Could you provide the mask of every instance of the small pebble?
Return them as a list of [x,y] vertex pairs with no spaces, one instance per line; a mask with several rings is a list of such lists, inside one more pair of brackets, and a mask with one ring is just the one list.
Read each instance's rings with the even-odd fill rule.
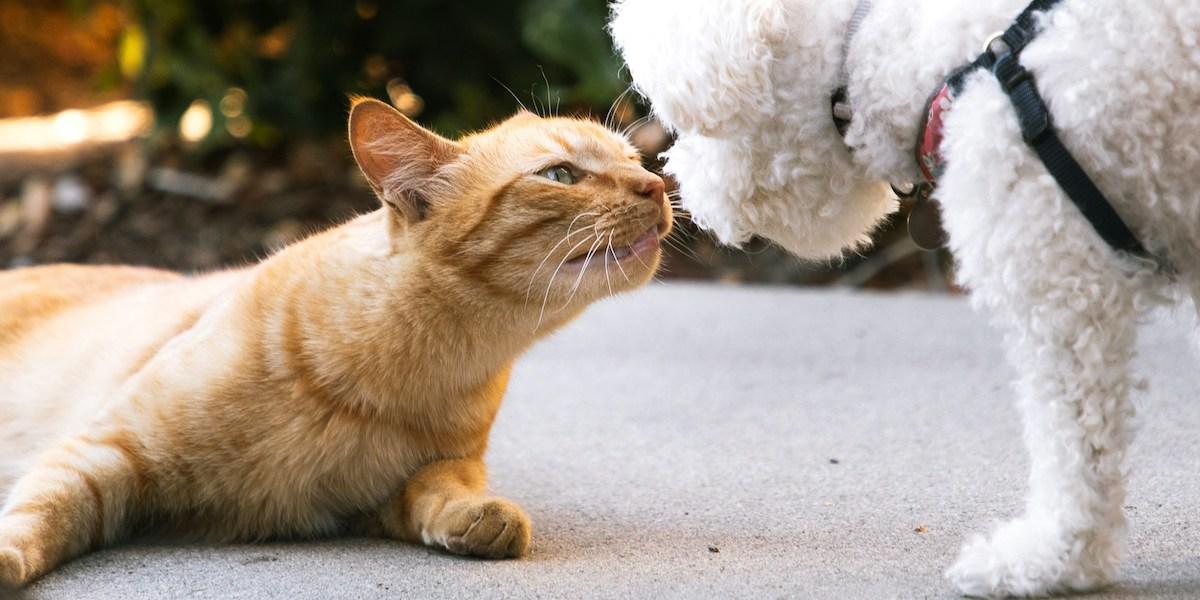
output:
[[70,174],[61,175],[55,182],[53,188],[52,205],[54,210],[64,214],[73,214],[83,211],[87,206],[91,198],[91,191],[78,175]]
[[0,202],[0,239],[5,238],[17,232],[21,224],[21,209],[19,201],[11,201],[7,202]]
[[709,545],[707,550],[711,553],[720,553],[720,550],[718,546],[713,545]]

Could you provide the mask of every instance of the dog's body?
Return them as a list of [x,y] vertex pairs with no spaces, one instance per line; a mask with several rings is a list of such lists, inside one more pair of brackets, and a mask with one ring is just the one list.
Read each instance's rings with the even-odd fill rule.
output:
[[[1115,252],[1101,239],[1022,139],[1014,109],[990,72],[972,74],[947,115],[941,152],[948,164],[936,191],[961,281],[1007,334],[1010,357],[1020,374],[1018,393],[1033,468],[1024,515],[968,543],[947,576],[965,593],[998,596],[1090,589],[1107,583],[1115,573],[1125,526],[1122,460],[1131,437],[1130,367],[1139,312],[1188,293],[1200,299],[1200,61],[1200,5],[1191,0],[1065,0],[1038,19],[1040,32],[1020,59],[1034,75],[1062,140],[1145,246],[1170,267]],[[842,51],[855,0],[625,0],[614,5],[613,31],[639,90],[651,100],[659,116],[680,135],[666,168],[680,179],[685,206],[726,242],[736,243],[757,232],[805,257],[829,257],[857,244],[896,206],[881,182],[915,181],[919,176],[913,152],[927,98],[947,75],[976,56],[990,35],[1008,26],[1028,0],[973,2],[877,0],[847,50]],[[830,119],[830,95],[837,86],[844,56],[854,118],[843,142]],[[651,28],[670,23],[667,37]]]

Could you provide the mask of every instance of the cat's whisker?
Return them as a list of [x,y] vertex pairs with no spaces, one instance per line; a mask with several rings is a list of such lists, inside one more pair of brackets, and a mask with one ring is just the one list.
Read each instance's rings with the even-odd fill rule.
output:
[[553,103],[551,97],[551,89],[548,78],[542,65],[539,65],[538,68],[543,78],[546,88],[546,104],[548,112],[552,116],[556,116],[558,114],[549,110]]
[[588,238],[585,238],[569,249],[554,271],[547,285],[542,304],[539,314],[538,321],[534,329],[535,333],[539,329],[543,320],[550,293],[554,282],[563,265],[568,261],[575,251],[578,248],[588,241]]
[[670,247],[690,258],[698,263],[705,264],[706,261],[702,260],[695,252],[680,240],[672,239],[672,235],[664,238],[663,242]]
[[646,268],[650,271],[650,266],[643,261],[638,253],[635,252],[631,254],[635,258]]
[[678,240],[672,239],[673,235],[670,235],[662,239],[663,244],[680,251],[685,250],[678,244],[682,243]]
[[685,220],[685,221],[694,222],[693,214],[688,209],[672,205],[672,221]]
[[[631,281],[627,273],[624,269],[619,259],[615,260],[615,261],[619,270],[620,270],[627,283],[631,282]],[[610,233],[609,247],[612,248],[612,233]],[[615,249],[614,251],[614,259],[616,256]]]
[[615,98],[606,114],[604,124],[605,128],[612,129],[614,124],[613,120],[616,115],[616,111],[623,99],[632,91],[633,87],[631,84],[620,94]]
[[585,212],[575,217],[566,228],[566,235],[564,235],[562,240],[558,240],[558,244],[554,244],[550,251],[546,253],[546,257],[541,259],[541,262],[529,277],[529,285],[526,289],[526,302],[529,302],[529,294],[533,289],[533,282],[541,270],[546,264],[555,251],[566,242],[570,241],[571,235],[575,233],[574,227],[576,222],[582,218],[591,215],[599,215],[598,212]]
[[668,248],[676,251],[680,253],[686,254],[686,251],[682,248],[675,242],[665,237],[662,241],[663,245]]
[[681,227],[677,227],[672,229],[670,233],[667,237],[670,238],[674,238],[678,241],[685,243],[695,239],[692,233]]
[[585,258],[583,265],[566,302],[558,310],[562,310],[569,306],[575,295],[586,273],[594,254],[603,242],[603,238],[597,235],[595,243],[590,248],[588,253]]
[[515,93],[512,89],[497,78],[493,76],[492,79],[504,88],[518,103],[522,109],[528,111],[528,109],[526,106]]
[[534,107],[534,113],[541,117],[547,116],[542,112],[536,93],[536,84],[531,85],[530,93],[531,101]]
[[630,132],[653,119],[653,116],[648,114],[634,121],[624,128],[620,133],[620,137],[628,138]]
[[552,247],[532,274],[531,273],[530,281],[527,287],[527,292],[525,300],[526,304],[528,303],[531,292],[532,286],[537,275],[545,265],[553,254],[561,245],[569,240],[570,232],[568,230],[568,234]]
[[623,129],[622,134],[623,137],[627,137],[631,131],[649,122],[654,118],[652,114],[647,114],[630,123]]
[[691,241],[697,239],[698,235],[695,231],[685,228],[680,227],[672,230],[672,234],[676,234],[685,240]]
[[612,247],[613,232],[610,232],[608,243],[604,251],[604,264],[606,280],[608,287],[610,297],[614,294],[612,286],[610,273],[608,265],[609,263],[609,254],[612,253],[614,260],[617,260],[615,252]]
[[575,223],[581,218],[588,216],[599,216],[599,213],[591,212],[584,212],[574,218],[568,226],[566,235],[557,243],[548,252],[531,275],[526,294],[525,302],[528,303],[531,293],[532,287],[537,275],[545,265],[553,254],[555,250],[561,246],[564,242],[569,242],[571,234],[575,233],[573,228]]
[[[568,239],[572,232],[572,229],[577,221],[582,218],[586,216],[600,216],[600,213],[592,212],[585,212],[579,214],[572,220],[568,226],[567,231]],[[595,222],[592,227],[595,228],[596,224]]]

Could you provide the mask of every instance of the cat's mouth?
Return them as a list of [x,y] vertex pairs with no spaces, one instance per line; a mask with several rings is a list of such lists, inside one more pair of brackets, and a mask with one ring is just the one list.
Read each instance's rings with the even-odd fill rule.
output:
[[660,227],[655,225],[639,236],[630,244],[622,246],[614,246],[610,249],[601,247],[598,251],[587,251],[566,261],[565,265],[576,266],[581,266],[585,264],[591,255],[592,260],[604,260],[602,255],[606,252],[618,262],[630,259],[636,259],[644,261],[644,257],[654,252],[660,244]]

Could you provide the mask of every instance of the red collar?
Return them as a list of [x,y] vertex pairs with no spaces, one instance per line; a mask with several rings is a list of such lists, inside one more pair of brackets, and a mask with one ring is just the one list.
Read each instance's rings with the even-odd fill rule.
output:
[[927,104],[916,149],[916,160],[924,178],[930,185],[936,185],[937,180],[943,173],[946,162],[941,152],[940,147],[944,137],[944,119],[946,112],[951,108],[954,98],[954,93],[951,86],[944,82],[930,98]]

